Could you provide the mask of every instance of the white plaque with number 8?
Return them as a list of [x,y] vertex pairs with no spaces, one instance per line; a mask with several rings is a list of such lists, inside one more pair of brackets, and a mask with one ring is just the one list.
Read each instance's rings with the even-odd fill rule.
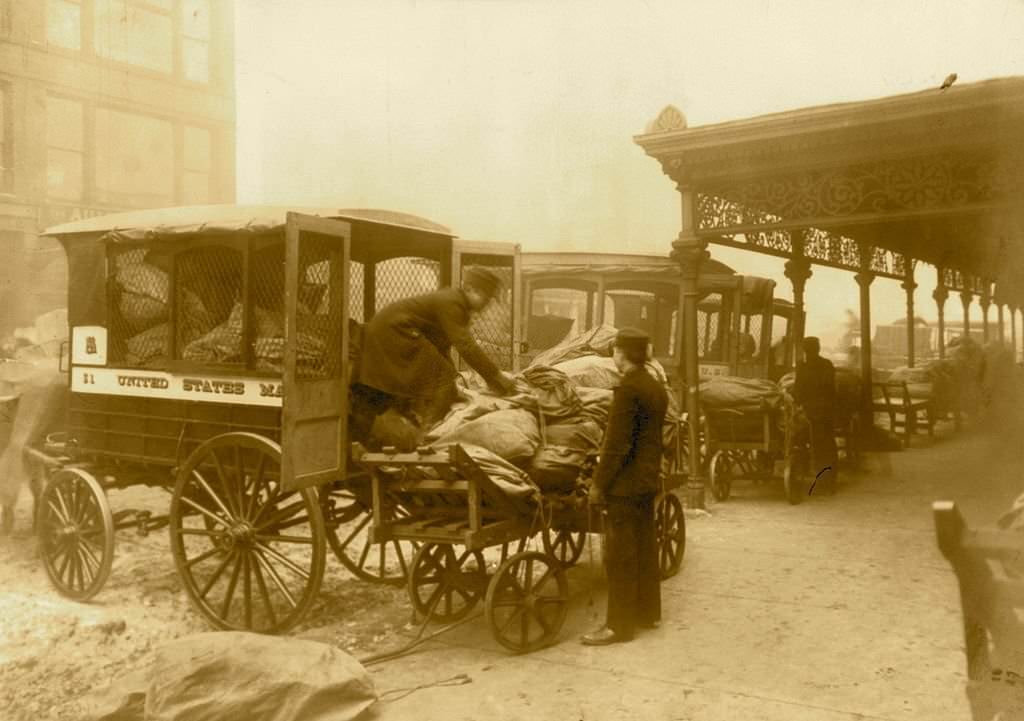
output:
[[107,362],[107,329],[99,326],[77,326],[72,329],[72,363],[78,365],[104,366]]

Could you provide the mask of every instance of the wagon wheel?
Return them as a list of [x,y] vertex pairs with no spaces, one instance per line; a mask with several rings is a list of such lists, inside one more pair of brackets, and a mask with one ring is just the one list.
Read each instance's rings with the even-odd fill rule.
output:
[[554,531],[549,528],[544,528],[542,532],[542,539],[545,552],[556,559],[565,568],[569,568],[575,565],[583,554],[587,538],[586,532],[561,529]]
[[60,594],[75,600],[82,601],[90,599],[102,588],[110,573],[114,550],[114,528],[112,516],[103,488],[91,474],[79,468],[68,468],[57,471],[44,489],[38,501],[37,521],[41,556],[48,576]]
[[[364,580],[401,586],[406,581],[411,560],[419,548],[419,544],[393,539],[383,544],[374,543],[371,536],[373,517],[373,510],[368,498],[350,488],[322,489],[320,497],[327,528],[327,540],[334,554],[351,573]],[[404,509],[388,505],[385,509],[386,518],[400,518],[408,515]]]
[[788,502],[792,505],[796,505],[802,502],[806,489],[806,483],[803,471],[803,464],[800,458],[791,454],[785,460],[783,481],[786,495]]
[[171,503],[169,524],[172,555],[191,602],[207,620],[220,629],[278,633],[292,628],[305,616],[317,594],[323,575],[326,551],[324,523],[315,492],[310,488],[288,492],[280,487],[280,445],[252,433],[229,433],[208,440],[191,454],[179,472]]
[[420,616],[444,623],[450,623],[465,617],[476,605],[486,590],[487,580],[485,561],[481,552],[465,550],[458,554],[451,545],[428,543],[420,547],[413,558],[408,579],[407,588],[413,607]]
[[732,471],[733,462],[729,452],[720,449],[713,456],[710,463],[709,473],[712,492],[715,499],[720,502],[728,499],[731,493]]
[[564,568],[552,557],[535,551],[514,554],[503,563],[489,583],[485,603],[486,619],[496,640],[505,647],[517,653],[533,651],[548,645],[554,640],[565,620],[568,609],[568,583]]
[[685,551],[686,539],[685,517],[681,502],[675,494],[665,493],[657,505],[655,518],[656,540],[658,552],[659,568],[662,580],[668,579],[677,573],[681,565]]

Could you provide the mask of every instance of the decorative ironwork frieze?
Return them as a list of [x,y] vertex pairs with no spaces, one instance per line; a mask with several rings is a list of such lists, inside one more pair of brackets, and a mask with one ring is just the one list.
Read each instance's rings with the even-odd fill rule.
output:
[[705,201],[698,201],[700,228],[723,230],[740,225],[776,225],[784,222],[841,220],[912,212],[947,211],[954,208],[1008,202],[1024,189],[1024,169],[1021,164],[950,154],[879,161],[835,169],[811,171],[700,186],[699,190]]

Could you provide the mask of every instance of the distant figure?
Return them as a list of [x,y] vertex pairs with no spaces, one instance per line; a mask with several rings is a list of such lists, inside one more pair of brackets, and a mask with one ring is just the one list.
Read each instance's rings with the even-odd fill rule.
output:
[[948,88],[952,86],[956,81],[958,77],[957,73],[952,73],[946,77],[939,89],[943,91]]
[[804,361],[797,365],[794,388],[794,399],[802,407],[809,422],[812,460],[812,473],[821,487],[828,493],[834,492],[837,480],[837,449],[834,436],[834,412],[836,400],[835,371],[833,364],[820,355],[820,340],[815,337],[805,337],[802,343]]

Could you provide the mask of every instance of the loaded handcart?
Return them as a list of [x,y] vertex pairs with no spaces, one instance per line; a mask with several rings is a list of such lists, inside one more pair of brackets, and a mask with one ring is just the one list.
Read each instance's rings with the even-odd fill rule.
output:
[[[459,621],[483,600],[486,621],[495,640],[515,653],[531,652],[554,642],[564,622],[569,605],[567,571],[583,554],[587,535],[604,533],[601,509],[588,503],[586,490],[593,462],[584,465],[574,490],[562,493],[539,493],[524,487],[510,487],[506,480],[492,476],[464,447],[456,444],[442,450],[424,446],[412,453],[386,452],[361,454],[358,463],[372,472],[374,537],[381,543],[403,541],[420,545],[409,569],[407,588],[413,608],[422,616],[443,623]],[[663,474],[662,491],[656,500],[656,535],[660,570],[663,580],[678,572],[684,554],[686,533],[682,504],[672,491],[682,483],[680,474]],[[496,570],[489,575],[484,553],[488,549],[501,549]],[[543,550],[529,550],[526,543],[538,533],[542,535]]]
[[[470,243],[431,221],[386,211],[322,209],[293,212],[276,207],[204,206],[123,213],[66,224],[46,232],[61,241],[68,256],[70,349],[68,410],[65,428],[29,451],[46,482],[36,506],[41,561],[58,592],[83,601],[99,593],[111,571],[116,530],[133,529],[145,534],[167,525],[174,564],[192,604],[214,627],[282,633],[304,619],[322,582],[327,546],[357,577],[401,584],[415,548],[402,538],[376,544],[371,537],[373,505],[370,475],[349,462],[348,385],[362,324],[388,302],[456,283],[469,268],[483,265],[502,277],[506,290],[484,323],[475,324],[473,333],[502,369],[514,370],[518,325],[513,309],[519,249],[511,244]],[[110,508],[109,494],[136,484],[161,488],[171,494],[168,513]]]

